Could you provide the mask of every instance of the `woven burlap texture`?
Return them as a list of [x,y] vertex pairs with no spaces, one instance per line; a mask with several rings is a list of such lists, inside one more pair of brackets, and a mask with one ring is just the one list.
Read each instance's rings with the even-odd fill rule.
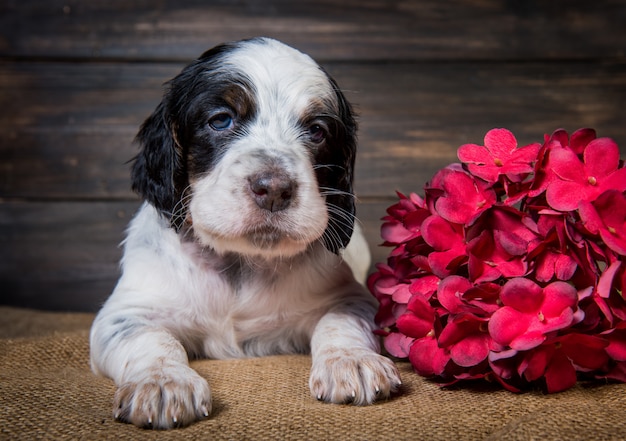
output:
[[171,431],[149,431],[113,421],[111,406],[114,386],[110,380],[94,376],[90,371],[88,357],[88,330],[92,315],[47,313],[0,307],[0,401],[0,438],[10,440],[82,440],[110,439],[115,440],[365,440],[479,440],[492,439],[515,440],[626,440],[626,385],[580,384],[568,392],[551,395],[534,392],[516,395],[493,387],[466,387],[444,389],[415,375],[407,363],[399,363],[404,383],[401,394],[388,401],[367,407],[322,404],[310,397],[307,385],[310,358],[306,356],[285,356],[225,361],[205,360],[192,362],[192,366],[210,382],[214,396],[214,413],[210,418],[185,428]]

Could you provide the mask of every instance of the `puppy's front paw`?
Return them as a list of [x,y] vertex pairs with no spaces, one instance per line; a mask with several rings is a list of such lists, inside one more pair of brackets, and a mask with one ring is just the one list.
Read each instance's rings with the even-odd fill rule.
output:
[[123,384],[117,390],[114,400],[114,415],[117,420],[133,423],[138,426],[147,428],[164,429],[184,426],[209,415],[211,411],[211,394],[207,381],[201,377],[190,367],[180,364],[150,368],[134,381]]
[[375,400],[387,398],[401,386],[400,376],[395,365],[391,360],[372,351],[363,349],[335,349],[321,352],[313,361],[309,384],[312,395],[319,400],[334,403],[352,403],[356,405],[365,405],[373,403]]

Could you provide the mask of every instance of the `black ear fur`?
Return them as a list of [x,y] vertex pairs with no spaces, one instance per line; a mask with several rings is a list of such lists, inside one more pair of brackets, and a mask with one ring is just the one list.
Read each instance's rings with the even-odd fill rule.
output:
[[151,116],[146,119],[137,135],[136,140],[141,146],[140,152],[134,159],[131,175],[132,181],[132,188],[161,212],[169,219],[174,219],[173,215],[177,203],[181,200],[182,190],[180,183],[185,179],[181,148],[177,146],[171,122],[163,100],[157,107]]
[[354,168],[357,144],[356,136],[357,126],[352,107],[340,90],[336,82],[327,74],[336,95],[339,108],[339,118],[343,127],[337,132],[337,138],[333,139],[330,154],[330,161],[326,161],[332,167],[325,167],[319,170],[326,170],[321,185],[338,190],[338,194],[332,193],[325,198],[329,211],[329,221],[328,226],[322,238],[325,247],[333,253],[337,253],[348,245],[353,232],[356,208],[353,187]]
[[[234,45],[223,44],[210,49],[194,62],[185,67],[180,73],[166,84],[167,88],[162,101],[142,125],[135,140],[141,147],[140,153],[135,157],[132,169],[132,188],[167,217],[175,228],[179,229],[184,219],[176,212],[183,209],[180,205],[188,182],[185,141],[179,137],[186,129],[181,126],[187,119],[185,115],[190,98],[196,95],[199,83],[197,80],[202,72],[209,67],[211,62]],[[179,138],[183,143],[179,144]]]

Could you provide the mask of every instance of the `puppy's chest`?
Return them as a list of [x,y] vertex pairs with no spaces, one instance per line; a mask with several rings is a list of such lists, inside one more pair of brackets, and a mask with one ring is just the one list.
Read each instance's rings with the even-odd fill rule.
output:
[[312,276],[309,265],[294,261],[270,264],[266,262],[250,262],[236,256],[205,255],[194,262],[198,277],[192,285],[197,287],[196,296],[198,308],[195,312],[196,330],[202,337],[205,356],[220,358],[249,355],[264,355],[274,353],[303,352],[307,350],[310,336],[315,325],[327,308],[329,290],[325,278]]
[[217,358],[225,358],[247,356],[259,356],[282,353],[300,353],[307,352],[311,334],[319,317],[317,303],[304,300],[300,293],[294,292],[281,285],[268,285],[249,281],[220,294],[228,297],[210,306],[207,314],[210,319],[205,327],[203,348],[206,356]]

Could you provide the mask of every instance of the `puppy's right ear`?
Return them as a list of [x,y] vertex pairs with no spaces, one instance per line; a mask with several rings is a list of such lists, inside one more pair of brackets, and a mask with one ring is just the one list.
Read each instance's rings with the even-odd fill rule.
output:
[[150,117],[146,119],[137,135],[135,141],[140,145],[141,151],[134,159],[131,176],[133,189],[170,219],[174,213],[175,207],[181,197],[182,190],[178,184],[184,177],[182,150],[177,144],[172,121],[163,102],[161,102]]

